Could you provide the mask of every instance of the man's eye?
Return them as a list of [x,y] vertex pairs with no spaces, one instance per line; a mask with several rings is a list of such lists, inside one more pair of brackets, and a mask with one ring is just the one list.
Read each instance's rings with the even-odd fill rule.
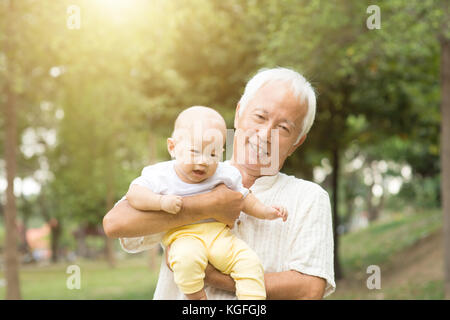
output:
[[258,118],[256,119],[264,120],[265,119],[262,115],[258,114],[256,114],[254,115]]
[[289,129],[285,126],[278,126],[281,127],[284,131],[289,132]]

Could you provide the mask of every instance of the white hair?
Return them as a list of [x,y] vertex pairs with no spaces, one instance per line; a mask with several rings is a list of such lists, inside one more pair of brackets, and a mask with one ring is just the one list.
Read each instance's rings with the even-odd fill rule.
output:
[[298,143],[302,137],[308,133],[314,121],[316,110],[316,98],[314,90],[310,83],[299,73],[290,69],[280,67],[269,69],[265,68],[260,70],[248,81],[243,94],[239,102],[240,106],[239,115],[241,115],[243,111],[247,106],[249,102],[260,88],[267,83],[273,81],[280,81],[291,84],[289,85],[295,98],[299,99],[300,104],[306,101],[307,107],[307,112],[303,122],[302,129],[295,143],[294,144]]

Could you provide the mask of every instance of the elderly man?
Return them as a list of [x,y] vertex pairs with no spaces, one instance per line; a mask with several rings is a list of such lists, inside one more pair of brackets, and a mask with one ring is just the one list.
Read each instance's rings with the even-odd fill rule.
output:
[[[129,252],[137,252],[151,247],[158,243],[163,233],[172,228],[210,218],[234,226],[233,232],[253,249],[261,259],[265,272],[266,299],[320,299],[335,291],[333,263],[333,243],[330,201],[327,193],[317,184],[280,173],[285,160],[304,142],[315,118],[316,100],[312,86],[299,74],[291,69],[275,68],[260,71],[249,81],[237,106],[234,123],[235,129],[233,156],[229,162],[241,171],[244,186],[248,188],[266,205],[283,204],[290,214],[287,222],[262,220],[240,213],[242,209],[242,195],[221,185],[208,193],[183,198],[183,209],[176,215],[170,215],[163,212],[139,211],[134,209],[123,199],[104,218],[104,230],[109,237],[121,238],[122,247]],[[208,264],[205,277],[206,292],[209,299],[233,299],[235,288],[234,280]],[[163,260],[154,299],[184,299],[174,282],[172,273]]]

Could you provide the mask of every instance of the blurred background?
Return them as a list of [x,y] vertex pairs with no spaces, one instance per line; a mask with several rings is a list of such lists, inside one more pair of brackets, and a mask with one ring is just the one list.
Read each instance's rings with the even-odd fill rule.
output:
[[[169,159],[165,144],[178,111],[192,105],[207,105],[222,113],[232,129],[235,108],[247,81],[259,68],[280,66],[292,68],[303,74],[316,89],[318,100],[316,121],[303,145],[286,163],[282,171],[319,184],[329,192],[332,200],[335,240],[335,269],[338,290],[328,299],[445,299],[444,237],[441,183],[443,177],[440,158],[442,146],[450,143],[450,136],[441,136],[441,128],[450,126],[443,97],[449,90],[449,60],[450,44],[448,1],[418,0],[361,1],[287,0],[191,0],[0,0],[0,298],[45,299],[152,299],[162,254],[159,249],[132,255],[122,251],[117,240],[108,240],[103,233],[102,218],[126,192],[129,184],[146,165]],[[368,289],[368,268],[373,264],[381,269],[381,289]],[[80,266],[81,288],[70,290],[67,286],[70,265]],[[379,28],[369,28],[377,21],[368,7],[375,3],[380,10]]]

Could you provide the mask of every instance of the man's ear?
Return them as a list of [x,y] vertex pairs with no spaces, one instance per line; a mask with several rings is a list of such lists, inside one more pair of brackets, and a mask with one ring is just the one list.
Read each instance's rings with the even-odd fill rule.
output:
[[167,147],[168,151],[172,158],[175,158],[175,143],[173,138],[168,138],[167,141]]
[[300,146],[303,144],[306,139],[307,135],[306,133],[299,141],[300,142],[298,142],[292,146],[288,153],[289,156]]
[[236,130],[238,120],[239,118],[240,103],[240,101],[237,105],[235,113],[234,123],[234,127]]

